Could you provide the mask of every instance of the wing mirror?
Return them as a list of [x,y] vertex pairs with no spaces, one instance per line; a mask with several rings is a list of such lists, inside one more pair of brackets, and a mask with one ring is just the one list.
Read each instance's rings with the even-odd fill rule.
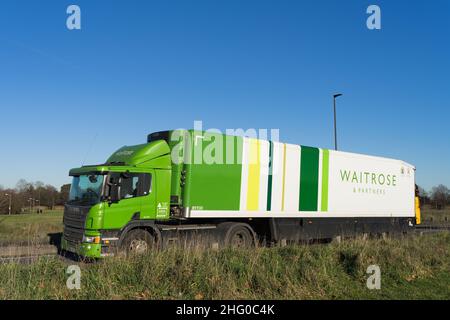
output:
[[108,184],[109,188],[108,202],[109,204],[110,205],[114,203],[118,203],[120,201],[119,188],[120,187],[119,178],[117,177],[110,177],[109,180]]
[[120,201],[119,190],[119,186],[117,185],[114,185],[110,186],[110,192],[108,200],[109,204],[110,205],[114,203],[118,203]]

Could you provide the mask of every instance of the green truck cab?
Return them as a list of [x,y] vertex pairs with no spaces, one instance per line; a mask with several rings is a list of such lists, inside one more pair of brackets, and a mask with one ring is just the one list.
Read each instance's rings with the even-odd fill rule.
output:
[[146,221],[151,222],[168,220],[170,211],[171,164],[169,147],[166,141],[158,140],[145,144],[121,148],[110,157],[105,164],[81,167],[70,171],[70,175],[73,179],[68,202],[65,207],[64,218],[64,235],[62,241],[62,249],[77,253],[83,256],[95,258],[111,254],[110,249],[111,245],[118,241],[126,226],[139,225],[139,222]]

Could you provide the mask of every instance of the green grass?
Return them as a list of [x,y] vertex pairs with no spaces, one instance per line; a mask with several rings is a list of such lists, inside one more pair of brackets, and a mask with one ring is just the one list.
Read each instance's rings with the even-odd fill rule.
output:
[[[255,250],[224,250],[216,251],[192,249],[188,250],[174,249],[151,253],[147,256],[127,259],[123,258],[113,258],[92,264],[80,264],[82,271],[82,289],[73,291],[66,289],[66,273],[67,263],[58,259],[44,258],[31,265],[0,265],[0,299],[450,299],[450,233],[443,233],[397,239],[377,240],[366,240],[358,239],[325,245],[293,246],[282,248],[259,248]],[[62,212],[47,212],[43,214],[28,214],[8,216],[0,216],[0,244],[13,243],[48,243],[48,233],[62,232]],[[382,290],[367,290],[366,285],[366,268],[372,264],[380,265],[382,276]],[[424,223],[433,217],[433,223],[444,221],[444,217],[450,214],[450,210],[440,212],[426,207],[423,211]]]
[[[259,248],[251,250],[222,250],[218,251],[191,249],[183,250],[175,248],[151,253],[147,256],[131,258],[113,258],[91,264],[80,264],[82,272],[81,290],[67,290],[66,285],[66,273],[67,263],[57,259],[43,258],[33,265],[0,265],[0,299],[450,299],[450,233],[441,233],[395,239],[358,239],[337,243],[317,245],[290,246],[282,248]],[[370,290],[366,288],[367,266],[377,264],[381,269],[381,290]]]
[[41,214],[32,213],[34,214],[6,215],[0,215],[0,245],[15,243],[15,244],[26,243],[49,243],[48,234],[62,232],[63,226],[62,221],[63,211],[46,211],[45,213]]
[[435,209],[429,206],[425,206],[422,210],[422,222],[425,224],[445,224],[450,225],[450,207],[440,210]]

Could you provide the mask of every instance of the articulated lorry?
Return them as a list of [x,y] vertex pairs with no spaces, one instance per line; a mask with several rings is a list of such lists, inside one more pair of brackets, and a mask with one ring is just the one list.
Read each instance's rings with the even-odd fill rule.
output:
[[173,130],[149,134],[146,144],[121,147],[104,164],[84,166],[69,171],[73,179],[69,200],[65,207],[62,249],[88,257],[96,258],[112,255],[118,251],[141,253],[155,247],[159,248],[196,236],[205,236],[206,246],[224,246],[243,247],[264,243],[273,245],[361,234],[406,233],[420,222],[420,212],[415,183],[415,167],[403,161],[237,136],[190,130]]

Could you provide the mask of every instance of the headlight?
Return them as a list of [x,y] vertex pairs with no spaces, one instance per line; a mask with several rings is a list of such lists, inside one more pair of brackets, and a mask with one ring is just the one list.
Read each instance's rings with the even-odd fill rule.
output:
[[85,236],[84,234],[82,242],[89,243],[99,244],[100,242],[100,236]]

